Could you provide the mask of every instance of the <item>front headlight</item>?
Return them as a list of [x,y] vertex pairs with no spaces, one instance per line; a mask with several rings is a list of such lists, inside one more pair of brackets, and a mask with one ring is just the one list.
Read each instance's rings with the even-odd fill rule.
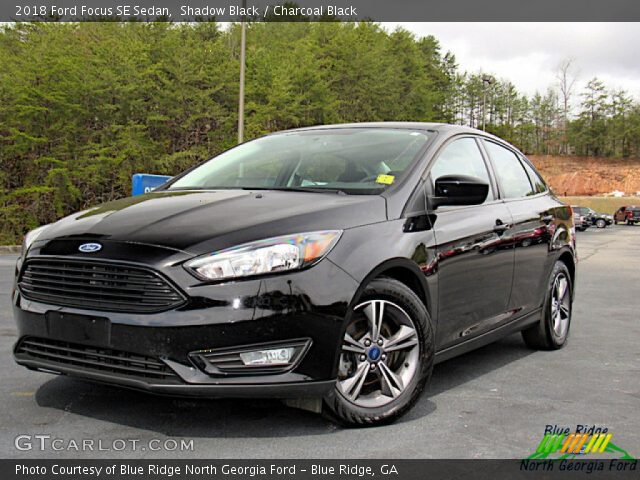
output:
[[206,280],[220,280],[274,273],[304,268],[321,260],[336,245],[342,231],[336,230],[295,234],[271,238],[242,245],[197,258],[186,263],[185,268],[197,277]]
[[27,252],[29,248],[42,233],[49,225],[49,224],[38,227],[28,232],[24,237],[21,250],[21,257],[24,257]]

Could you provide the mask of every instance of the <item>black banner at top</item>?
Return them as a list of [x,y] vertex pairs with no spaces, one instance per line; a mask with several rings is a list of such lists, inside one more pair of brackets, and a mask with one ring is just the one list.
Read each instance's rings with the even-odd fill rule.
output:
[[369,20],[394,22],[407,21],[472,21],[476,22],[499,21],[573,21],[582,22],[601,21],[624,22],[640,21],[640,2],[636,0],[454,0],[447,1],[433,0],[195,0],[3,0],[0,4],[0,21],[81,21],[126,20],[184,22],[207,21],[238,21],[244,17],[254,21],[290,21],[294,20],[355,21]]

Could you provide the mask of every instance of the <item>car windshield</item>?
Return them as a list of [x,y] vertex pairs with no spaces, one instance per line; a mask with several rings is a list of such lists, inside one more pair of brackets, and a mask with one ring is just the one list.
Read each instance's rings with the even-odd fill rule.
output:
[[340,128],[297,131],[270,135],[242,144],[215,157],[182,176],[168,186],[168,190],[211,189],[230,189],[234,188],[323,191],[330,190],[348,193],[371,194],[378,193],[392,184],[407,170],[433,133],[420,130],[382,128]]

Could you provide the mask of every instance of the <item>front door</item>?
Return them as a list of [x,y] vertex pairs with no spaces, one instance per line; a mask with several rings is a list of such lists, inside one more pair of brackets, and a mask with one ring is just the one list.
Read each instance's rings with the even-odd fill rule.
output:
[[442,206],[433,211],[433,227],[437,248],[438,305],[437,344],[440,350],[492,329],[509,318],[507,311],[511,288],[514,264],[514,250],[510,235],[512,220],[510,212],[504,203],[498,199],[485,162],[476,139],[471,136],[454,140],[443,149],[430,170],[429,180],[432,190],[435,179],[445,175],[469,175],[480,179],[491,185],[485,204],[459,207]]

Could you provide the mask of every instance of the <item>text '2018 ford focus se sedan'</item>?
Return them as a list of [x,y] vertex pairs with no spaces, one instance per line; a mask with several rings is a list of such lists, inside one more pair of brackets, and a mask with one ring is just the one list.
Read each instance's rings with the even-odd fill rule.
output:
[[434,364],[520,330],[528,346],[552,350],[564,346],[569,332],[575,273],[575,232],[571,208],[558,201],[528,160],[515,148],[495,137],[473,129],[440,124],[382,123],[315,127],[276,133],[242,144],[176,177],[153,193],[103,204],[28,233],[16,271],[16,286],[12,299],[20,336],[14,351],[16,361],[26,367],[165,394],[217,397],[280,397],[316,405],[345,425],[370,425],[390,422],[410,409],[428,382]]

